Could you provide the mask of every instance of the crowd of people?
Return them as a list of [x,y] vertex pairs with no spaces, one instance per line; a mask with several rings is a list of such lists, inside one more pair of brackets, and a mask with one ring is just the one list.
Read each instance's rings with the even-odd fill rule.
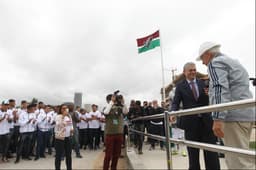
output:
[[[51,156],[55,141],[55,136],[54,129],[56,125],[56,117],[60,110],[60,106],[56,106],[46,105],[42,102],[36,103],[29,103],[25,100],[21,101],[21,105],[16,108],[16,101],[13,99],[2,101],[0,108],[0,150],[2,154],[2,162],[8,162],[10,157],[11,159],[15,154],[16,156],[15,164],[19,162],[20,158],[30,160],[31,160],[33,156],[35,161],[41,158],[45,158],[45,151]],[[74,108],[74,105],[67,105],[67,111],[70,116],[72,121],[71,123],[73,127],[72,135],[72,148],[74,149],[77,158],[81,158],[80,149],[96,150],[100,148],[100,142],[104,140],[104,136],[105,118],[103,113],[98,110],[98,105],[93,104],[90,112],[88,112],[84,109],[79,107]]]
[[[16,103],[14,99],[4,100],[0,106],[0,151],[2,154],[2,162],[7,162],[15,155],[15,163],[19,163],[20,159],[37,160],[45,157],[46,150],[50,156],[53,152],[53,146],[55,149],[55,168],[59,170],[61,161],[65,156],[67,169],[72,169],[72,160],[71,153],[73,149],[77,158],[81,158],[80,149],[96,150],[105,147],[105,155],[103,169],[116,169],[117,163],[120,156],[122,146],[125,147],[125,140],[129,127],[139,131],[161,136],[165,136],[164,118],[160,118],[148,120],[143,120],[131,121],[135,118],[163,113],[165,110],[174,111],[181,109],[186,109],[239,100],[252,98],[252,94],[249,90],[249,79],[248,74],[241,64],[221,53],[219,44],[208,42],[201,45],[198,60],[202,60],[204,64],[208,67],[209,78],[210,82],[208,87],[202,80],[196,78],[196,65],[192,62],[186,63],[183,68],[183,72],[185,79],[176,84],[175,94],[169,105],[163,102],[159,105],[157,100],[149,101],[131,100],[129,108],[125,105],[123,96],[117,94],[119,91],[106,96],[107,106],[100,112],[97,105],[93,104],[90,111],[71,104],[56,106],[46,105],[42,102],[36,103],[29,103],[23,99],[19,108],[16,107]],[[170,117],[170,122],[175,124],[178,128],[185,130],[184,138],[188,140],[212,144],[216,144],[222,137],[226,146],[236,147],[245,149],[249,149],[249,140],[252,128],[255,121],[255,108],[246,108],[248,109],[208,113],[177,117]],[[227,153],[225,156],[228,168],[249,169],[256,166],[250,159],[237,156]],[[204,150],[205,165],[206,169],[221,169],[217,152],[208,151]],[[189,163],[189,169],[201,169],[199,158],[199,149],[187,147]],[[140,155],[143,154],[142,150],[145,137],[138,133],[130,133],[130,139]],[[165,150],[165,146],[164,142],[148,138],[147,142],[150,144],[149,150],[154,150],[158,142],[161,150]]]

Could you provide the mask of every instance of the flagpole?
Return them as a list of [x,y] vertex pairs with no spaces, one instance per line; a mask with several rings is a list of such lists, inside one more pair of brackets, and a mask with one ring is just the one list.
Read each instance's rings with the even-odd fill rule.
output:
[[[172,170],[173,169],[172,164],[172,155],[170,154],[171,150],[170,142],[169,138],[170,140],[170,130],[169,119],[169,115],[167,111],[165,111],[164,121],[165,133],[166,150],[167,165],[167,169],[170,170]],[[164,63],[162,49],[162,45],[160,33],[160,29],[159,31],[160,46],[161,54],[161,58],[162,74],[162,81],[163,89],[162,87],[163,91],[163,96],[162,100],[164,103],[164,105],[166,101],[165,98],[166,100],[165,91],[165,84],[164,67]]]
[[166,100],[165,87],[165,83],[164,68],[164,63],[162,49],[162,44],[161,40],[160,29],[159,31],[160,46],[161,56],[161,60],[162,74],[162,91],[163,89],[162,93],[163,97],[162,95],[162,101],[165,102],[166,102],[165,98]]

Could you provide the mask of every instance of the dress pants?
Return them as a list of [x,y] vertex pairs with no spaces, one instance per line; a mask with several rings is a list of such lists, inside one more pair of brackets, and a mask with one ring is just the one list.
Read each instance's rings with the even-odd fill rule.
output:
[[10,138],[8,137],[10,137],[9,134],[2,134],[4,135],[0,135],[0,143],[2,150],[2,159],[8,158],[7,157],[7,156],[9,145]]
[[[217,140],[216,136],[214,136],[212,129],[206,126],[201,118],[197,119],[196,119],[194,123],[197,125],[192,128],[185,130],[185,139],[188,140],[199,142],[202,142],[212,144],[216,144]],[[204,156],[205,166],[206,170],[218,170],[220,169],[220,165],[218,155],[218,153],[204,150]],[[187,147],[188,152],[189,164],[189,170],[200,170],[201,168],[200,169],[199,153],[200,149],[195,148]]]
[[121,151],[121,147],[123,140],[123,134],[115,134],[113,135],[106,135],[105,138],[105,148],[106,146],[105,155],[103,169],[104,170],[108,170],[109,168],[110,160],[111,162],[111,170],[116,170],[118,161],[119,156],[120,158]]
[[28,158],[30,153],[28,152],[30,152],[30,148],[32,139],[32,134],[33,136],[32,132],[24,132],[26,133],[21,133],[20,135],[20,139],[18,143],[17,151],[16,160],[19,160],[22,153],[23,150],[24,152],[24,158]]
[[72,159],[71,155],[72,151],[72,138],[70,137],[65,137],[65,139],[64,140],[56,139],[55,140],[55,148],[56,152],[55,161],[55,168],[56,170],[60,170],[61,166],[61,158],[65,152],[65,157],[67,170],[72,170]]

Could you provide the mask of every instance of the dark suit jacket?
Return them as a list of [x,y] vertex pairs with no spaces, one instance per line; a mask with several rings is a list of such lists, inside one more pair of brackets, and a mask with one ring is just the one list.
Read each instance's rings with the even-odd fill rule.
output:
[[[182,102],[183,109],[196,108],[194,107],[206,106],[209,104],[209,100],[208,96],[204,92],[205,85],[203,81],[199,79],[197,79],[198,90],[199,92],[199,96],[197,100],[193,97],[193,94],[189,84],[188,83],[186,79],[182,81],[176,85],[175,95],[172,104],[171,111],[176,111],[180,109],[180,105]],[[180,129],[188,130],[192,128],[196,128],[196,123],[199,121],[203,121],[206,126],[206,128],[212,129],[212,122],[213,124],[212,118],[210,113],[200,115],[202,116],[201,118],[197,115],[182,116],[177,119],[177,127],[182,128]]]

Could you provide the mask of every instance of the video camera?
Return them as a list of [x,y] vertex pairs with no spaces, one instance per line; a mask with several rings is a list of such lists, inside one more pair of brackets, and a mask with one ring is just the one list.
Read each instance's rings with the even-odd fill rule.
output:
[[118,95],[118,93],[121,91],[117,90],[112,94],[116,97],[116,100],[117,104],[115,105],[119,106],[123,106],[122,102],[123,98],[123,96],[122,95]]

